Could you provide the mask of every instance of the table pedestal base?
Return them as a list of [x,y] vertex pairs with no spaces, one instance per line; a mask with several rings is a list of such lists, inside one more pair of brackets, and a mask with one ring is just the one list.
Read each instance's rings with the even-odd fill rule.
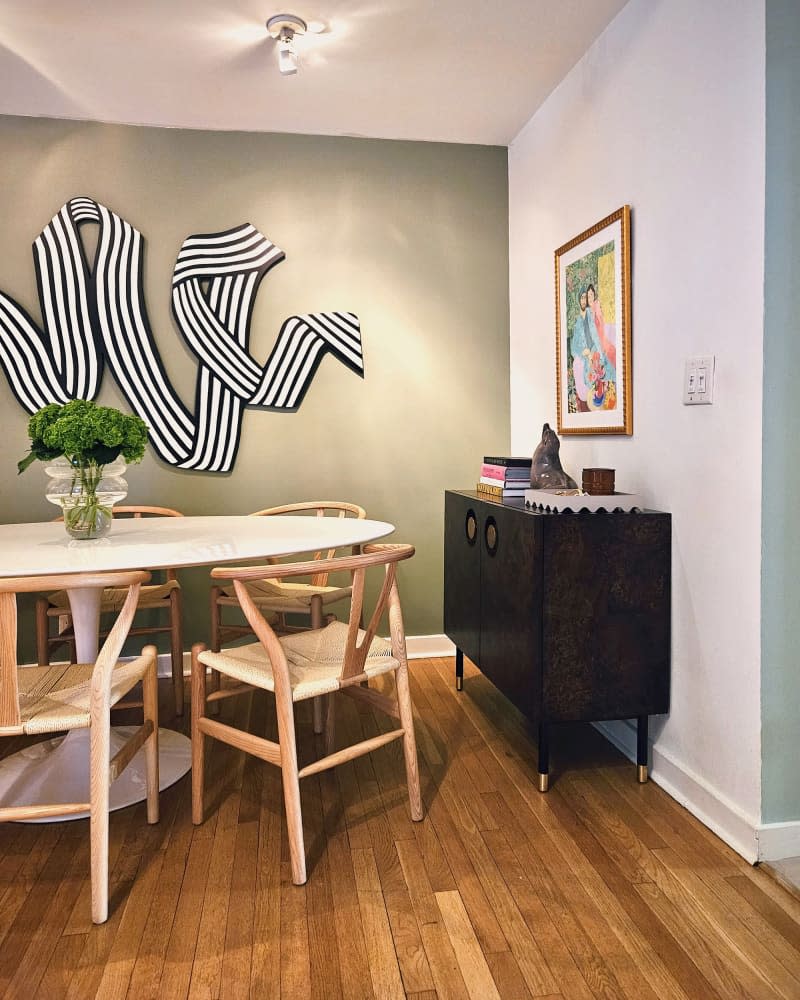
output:
[[[0,761],[0,807],[89,801],[89,729],[81,729],[28,747]],[[172,785],[191,769],[191,741],[184,735],[168,729],[159,729],[159,785],[161,791]],[[144,752],[142,748],[125,770],[110,787],[110,810],[114,811],[145,799],[145,773]],[[111,727],[111,759],[139,726]],[[24,822],[56,822],[88,817],[88,812]]]

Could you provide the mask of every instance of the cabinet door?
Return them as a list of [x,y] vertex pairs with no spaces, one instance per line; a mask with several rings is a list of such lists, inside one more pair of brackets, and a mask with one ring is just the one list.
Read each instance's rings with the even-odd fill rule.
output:
[[539,717],[542,678],[541,669],[542,536],[540,516],[497,504],[481,503],[481,614],[480,669],[524,714],[534,721]]
[[445,496],[444,563],[444,631],[469,659],[478,664],[480,656],[480,544],[478,516],[479,503],[467,497],[448,491]]
[[594,513],[553,517],[546,523],[544,564],[546,585],[544,599],[544,712],[551,721],[616,719],[667,712],[669,704],[670,634],[670,516],[663,513]]

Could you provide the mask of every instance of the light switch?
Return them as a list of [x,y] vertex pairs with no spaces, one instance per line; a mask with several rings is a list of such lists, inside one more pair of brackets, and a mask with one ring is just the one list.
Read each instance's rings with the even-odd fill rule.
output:
[[683,402],[687,405],[709,404],[713,403],[713,391],[715,360],[715,356],[700,356],[687,359],[685,365],[685,370],[683,394]]

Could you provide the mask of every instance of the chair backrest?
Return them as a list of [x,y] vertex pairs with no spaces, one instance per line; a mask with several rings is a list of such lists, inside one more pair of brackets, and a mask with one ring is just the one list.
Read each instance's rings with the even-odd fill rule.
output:
[[[17,650],[17,594],[56,591],[71,588],[98,587],[130,587],[129,596],[119,613],[115,626],[105,643],[101,654],[113,653],[113,660],[117,658],[135,610],[140,586],[151,578],[147,571],[125,571],[121,572],[91,572],[0,578],[0,736],[4,727],[19,727],[20,714],[17,671],[18,667]],[[119,647],[115,653],[111,646]]]
[[179,511],[169,508],[157,506],[141,505],[115,505],[112,509],[112,513],[114,517],[129,517],[138,518],[154,516],[183,517],[184,515]]
[[[138,505],[139,506],[121,505],[116,505],[111,508],[113,517],[129,517],[138,518],[156,516],[183,517],[182,513],[174,509],[156,506]],[[60,515],[53,519],[56,522],[63,522],[63,515]]]
[[[254,512],[251,516],[300,515],[305,515],[321,517],[330,516],[344,518],[349,515],[358,519],[366,519],[366,510],[356,504],[340,501],[305,501],[268,508]],[[318,568],[308,574],[311,578],[310,582],[312,586],[326,586],[329,574]],[[336,549],[332,548],[326,552],[321,550],[314,553],[314,561],[325,559],[329,560],[334,558]],[[280,561],[274,560],[275,564]]]
[[[322,561],[321,568],[326,572],[342,570],[352,573],[352,593],[347,640],[342,663],[341,679],[353,679],[363,674],[366,657],[383,615],[388,610],[393,655],[405,658],[405,637],[396,578],[396,563],[414,556],[415,548],[410,544],[377,543],[365,546],[361,554],[339,557]],[[212,578],[233,580],[238,600],[251,627],[266,649],[272,663],[276,681],[276,693],[281,686],[288,690],[288,668],[283,650],[274,633],[251,598],[246,586],[247,581],[280,577],[305,576],[313,570],[314,562],[235,568],[219,567],[212,570]],[[384,580],[362,638],[358,641],[364,603],[366,570],[380,566],[384,566]]]

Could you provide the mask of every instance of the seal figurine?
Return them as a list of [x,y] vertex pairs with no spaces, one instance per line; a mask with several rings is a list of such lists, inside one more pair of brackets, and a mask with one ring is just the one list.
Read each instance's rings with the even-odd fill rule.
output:
[[560,441],[555,431],[550,428],[549,423],[544,423],[541,439],[532,456],[531,479],[531,489],[551,489],[556,488],[577,489],[577,483],[563,470],[559,455]]

